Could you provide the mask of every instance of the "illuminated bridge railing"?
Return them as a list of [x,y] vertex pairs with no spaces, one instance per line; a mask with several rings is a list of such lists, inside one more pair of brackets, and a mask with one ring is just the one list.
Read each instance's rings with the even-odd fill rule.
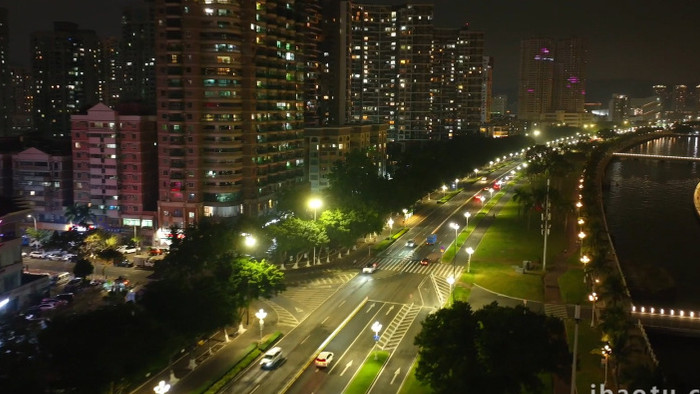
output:
[[688,161],[695,161],[700,162],[700,158],[698,157],[677,156],[657,155],[644,154],[626,153],[617,152],[612,155],[617,157],[636,158],[640,159],[661,160],[665,160]]

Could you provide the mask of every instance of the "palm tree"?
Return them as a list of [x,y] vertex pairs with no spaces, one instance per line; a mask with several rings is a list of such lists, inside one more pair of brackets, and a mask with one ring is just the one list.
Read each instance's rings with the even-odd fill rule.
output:
[[89,205],[74,204],[74,205],[66,207],[65,214],[66,219],[71,223],[75,223],[79,224],[83,226],[90,222],[95,223],[95,216],[90,209]]

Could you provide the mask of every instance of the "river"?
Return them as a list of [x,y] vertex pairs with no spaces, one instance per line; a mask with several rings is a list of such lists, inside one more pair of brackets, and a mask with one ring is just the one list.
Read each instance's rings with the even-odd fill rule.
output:
[[[700,313],[700,222],[693,203],[693,193],[700,179],[700,162],[663,161],[626,159],[612,159],[606,171],[605,182],[609,187],[604,190],[604,204],[610,233],[635,304],[660,307],[690,310]],[[673,336],[649,331],[650,339],[664,370],[678,380],[700,388],[700,377],[697,373],[700,356],[700,339]],[[688,137],[668,137],[646,142],[629,150],[629,153],[700,157],[700,138]]]

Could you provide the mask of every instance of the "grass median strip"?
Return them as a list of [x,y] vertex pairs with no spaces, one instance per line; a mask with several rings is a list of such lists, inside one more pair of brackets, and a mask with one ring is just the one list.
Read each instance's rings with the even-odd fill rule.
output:
[[377,377],[383,365],[385,364],[389,357],[389,352],[381,350],[376,350],[371,352],[351,381],[344,392],[346,394],[363,394],[367,392]]

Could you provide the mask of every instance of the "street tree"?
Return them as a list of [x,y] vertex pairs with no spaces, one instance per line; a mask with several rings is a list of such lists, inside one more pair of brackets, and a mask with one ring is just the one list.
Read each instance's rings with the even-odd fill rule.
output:
[[296,217],[292,217],[267,227],[268,231],[277,241],[277,252],[280,258],[284,261],[288,255],[294,256],[301,252],[307,252],[315,247],[321,247],[329,244],[329,239],[321,223],[313,220],[304,220]]
[[73,270],[74,276],[79,277],[86,278],[94,272],[94,267],[92,263],[87,259],[81,258],[75,264]]
[[519,394],[525,390],[538,393],[542,388],[542,383],[538,376],[542,373],[566,374],[570,359],[562,323],[556,318],[536,314],[521,305],[514,308],[501,307],[494,303],[474,312],[468,303],[456,301],[451,308],[442,309],[431,315],[424,321],[422,331],[415,337],[415,343],[419,348],[419,361],[416,371],[417,379],[430,385],[436,393],[462,392],[465,386],[476,392],[500,394]]
[[91,211],[90,206],[83,204],[75,204],[70,206],[66,207],[64,215],[69,222],[70,223],[85,226],[90,223],[95,223],[96,217]]

